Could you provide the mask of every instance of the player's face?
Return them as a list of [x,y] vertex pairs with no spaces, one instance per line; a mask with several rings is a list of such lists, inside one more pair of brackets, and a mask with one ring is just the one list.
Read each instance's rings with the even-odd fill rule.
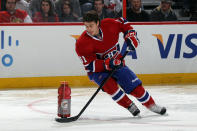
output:
[[6,8],[8,12],[12,12],[11,13],[15,11],[16,1],[14,0],[7,0],[6,4]]
[[98,34],[99,34],[99,20],[97,23],[93,21],[91,22],[84,22],[84,24],[88,33],[89,33],[93,36],[94,36]]

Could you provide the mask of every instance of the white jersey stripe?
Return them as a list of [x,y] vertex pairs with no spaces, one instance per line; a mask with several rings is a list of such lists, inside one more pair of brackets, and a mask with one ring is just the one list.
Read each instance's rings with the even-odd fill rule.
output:
[[110,96],[113,97],[119,93],[120,89],[120,87],[115,93]]

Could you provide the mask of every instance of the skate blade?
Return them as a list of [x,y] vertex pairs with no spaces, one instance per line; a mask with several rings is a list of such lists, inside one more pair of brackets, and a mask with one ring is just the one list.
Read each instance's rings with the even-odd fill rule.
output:
[[143,117],[139,114],[133,117],[140,119]]

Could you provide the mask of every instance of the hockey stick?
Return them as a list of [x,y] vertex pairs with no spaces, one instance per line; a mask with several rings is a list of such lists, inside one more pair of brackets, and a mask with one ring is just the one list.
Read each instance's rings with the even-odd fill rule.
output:
[[[117,69],[118,68],[114,68],[105,79],[104,79],[99,87],[89,100],[79,113],[78,115],[72,117],[64,118],[55,118],[56,121],[61,123],[65,123],[75,121],[78,119],[88,106],[95,97],[105,84],[108,80],[114,73]],[[121,59],[122,61],[125,57],[129,52],[130,51],[126,51]]]

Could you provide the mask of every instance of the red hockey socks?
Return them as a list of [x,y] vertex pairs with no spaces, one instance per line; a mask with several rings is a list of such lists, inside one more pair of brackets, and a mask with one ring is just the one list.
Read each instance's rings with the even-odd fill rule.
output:
[[[132,101],[130,100],[126,94],[125,94],[122,99],[121,99],[118,101],[117,102],[118,104],[126,108],[127,108],[131,105]],[[113,99],[113,98],[112,97],[112,99]]]
[[128,97],[118,86],[116,82],[113,78],[110,78],[107,82],[103,87],[103,90],[110,95],[111,95],[112,99],[115,101],[120,105],[126,108],[128,108],[131,104],[132,102]]
[[151,95],[149,95],[149,94],[144,88],[142,85],[140,85],[134,89],[131,93],[131,95],[132,95],[137,98],[137,100],[141,102],[142,104],[143,105],[148,108],[152,105],[155,104],[155,103]]

